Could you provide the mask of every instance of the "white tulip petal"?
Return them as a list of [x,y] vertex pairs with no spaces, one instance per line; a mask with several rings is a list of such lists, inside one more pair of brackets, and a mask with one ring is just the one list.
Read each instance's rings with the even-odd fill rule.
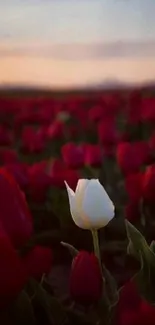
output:
[[80,216],[81,220],[81,228],[85,229],[89,229],[90,227],[90,225],[89,218],[85,217],[83,211],[83,201],[84,195],[86,188],[88,185],[90,181],[91,180],[85,179],[80,179],[78,182],[75,193],[75,205],[76,209],[78,212]]
[[81,195],[82,192],[83,194],[86,187],[89,183],[90,180],[86,179],[82,179],[78,180],[78,181],[75,192],[78,196],[79,193]]
[[64,181],[65,183],[68,195],[70,208],[71,215],[73,220],[78,227],[83,228],[82,225],[83,227],[83,221],[82,223],[81,217],[78,210],[76,209],[75,200],[75,195],[74,191],[70,188],[66,181]]
[[83,208],[83,215],[88,216],[89,221],[92,226],[92,228],[98,228],[106,226],[111,219],[113,219],[114,215],[114,206],[108,195],[98,180],[90,180],[88,185],[86,188],[83,199],[83,204],[82,202]]
[[87,186],[88,186],[89,182],[89,180],[87,179],[80,179],[78,182],[75,193],[75,201],[76,209],[80,212],[80,216],[82,213],[82,204],[85,191]]

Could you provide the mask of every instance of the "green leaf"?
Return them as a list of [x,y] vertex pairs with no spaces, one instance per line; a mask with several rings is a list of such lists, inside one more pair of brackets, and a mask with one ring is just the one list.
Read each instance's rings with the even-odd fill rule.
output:
[[139,272],[133,277],[133,279],[136,283],[139,291],[143,299],[147,300],[150,304],[155,305],[155,265],[150,265],[146,259],[141,254],[141,268]]
[[140,261],[140,251],[144,251],[146,249],[148,245],[144,237],[140,232],[140,231],[133,226],[129,221],[125,220],[126,229],[129,242],[127,249],[127,253],[134,256],[136,258]]
[[57,120],[64,122],[68,122],[69,121],[71,117],[70,114],[65,111],[60,111],[60,112],[57,116]]
[[73,246],[67,243],[63,242],[61,242],[62,245],[67,248],[69,252],[73,258],[76,257],[79,251]]
[[153,240],[150,245],[150,249],[154,252],[152,253],[155,253],[155,241]]
[[27,324],[31,325],[35,325],[36,323],[35,317],[32,305],[30,300],[29,297],[26,292],[22,291],[16,300],[11,308],[11,315],[14,323],[16,324],[23,325],[27,325]]
[[143,236],[130,222],[126,221],[126,226],[129,243],[128,252],[130,253],[132,247],[132,252],[139,261],[141,266],[139,272],[134,275],[133,279],[136,283],[138,287],[138,289],[142,297],[152,304],[155,304],[155,256],[154,252],[152,248],[153,244],[149,247],[149,246]]
[[59,301],[48,293],[39,283],[34,280],[31,281],[32,286],[34,286],[36,294],[35,293],[35,297],[38,302],[43,308],[48,318],[50,324],[58,325],[62,325],[66,324],[67,319],[67,315],[63,307]]
[[113,316],[113,312],[115,307],[118,302],[119,298],[119,292],[117,288],[117,285],[115,280],[111,274],[102,263],[103,277],[104,275],[103,282],[103,294],[101,299],[97,307],[97,309],[96,311],[100,318],[100,323],[98,324],[111,324],[111,323]]
[[140,232],[140,231],[133,226],[130,222],[126,220],[125,222],[126,226],[128,239],[129,241],[129,245],[133,247],[132,248],[136,255],[140,262],[141,260],[141,256],[147,260],[151,265],[155,265],[155,255],[152,250],[151,250],[144,237]]
[[89,313],[83,313],[76,309],[72,308],[68,308],[67,311],[68,316],[69,320],[69,324],[80,325],[91,325],[98,324],[99,315],[94,314],[89,311]]
[[104,265],[102,265],[104,280],[104,286],[103,288],[104,296],[106,300],[109,307],[110,308],[114,307],[117,303],[119,298],[119,295],[116,282],[114,278],[108,270]]
[[139,250],[139,247],[147,245],[147,243],[144,237],[137,228],[136,228],[127,220],[125,220],[126,229],[127,231],[127,235],[130,243],[130,241],[132,242],[135,249],[138,250]]

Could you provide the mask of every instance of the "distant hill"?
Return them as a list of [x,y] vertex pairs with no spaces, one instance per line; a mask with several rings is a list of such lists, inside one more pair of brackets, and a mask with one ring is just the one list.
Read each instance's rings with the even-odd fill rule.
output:
[[57,88],[47,87],[20,85],[2,84],[0,87],[0,94],[5,93],[39,93],[43,94],[50,93],[60,93],[77,92],[102,91],[106,91],[111,90],[109,91],[116,90],[125,90],[135,88],[149,88],[154,89],[155,87],[155,80],[150,81],[146,82],[136,83],[128,83],[122,82],[116,79],[108,79],[101,82],[83,86],[81,87],[75,87],[67,89],[63,89]]

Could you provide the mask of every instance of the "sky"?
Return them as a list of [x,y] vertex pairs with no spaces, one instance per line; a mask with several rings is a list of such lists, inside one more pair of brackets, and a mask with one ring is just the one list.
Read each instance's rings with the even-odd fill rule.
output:
[[66,86],[96,82],[101,82],[108,79],[117,79],[127,81],[138,81],[155,78],[155,21],[154,17],[155,9],[155,0],[0,0],[0,83],[22,83],[37,84],[53,86]]

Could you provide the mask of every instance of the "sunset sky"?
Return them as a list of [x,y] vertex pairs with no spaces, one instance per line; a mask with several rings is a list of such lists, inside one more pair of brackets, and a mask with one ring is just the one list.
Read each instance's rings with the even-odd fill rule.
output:
[[155,79],[155,21],[154,17],[155,9],[155,0],[0,0],[0,84],[26,84],[50,86],[61,86],[65,87],[104,82],[104,80],[135,81],[139,81]]

